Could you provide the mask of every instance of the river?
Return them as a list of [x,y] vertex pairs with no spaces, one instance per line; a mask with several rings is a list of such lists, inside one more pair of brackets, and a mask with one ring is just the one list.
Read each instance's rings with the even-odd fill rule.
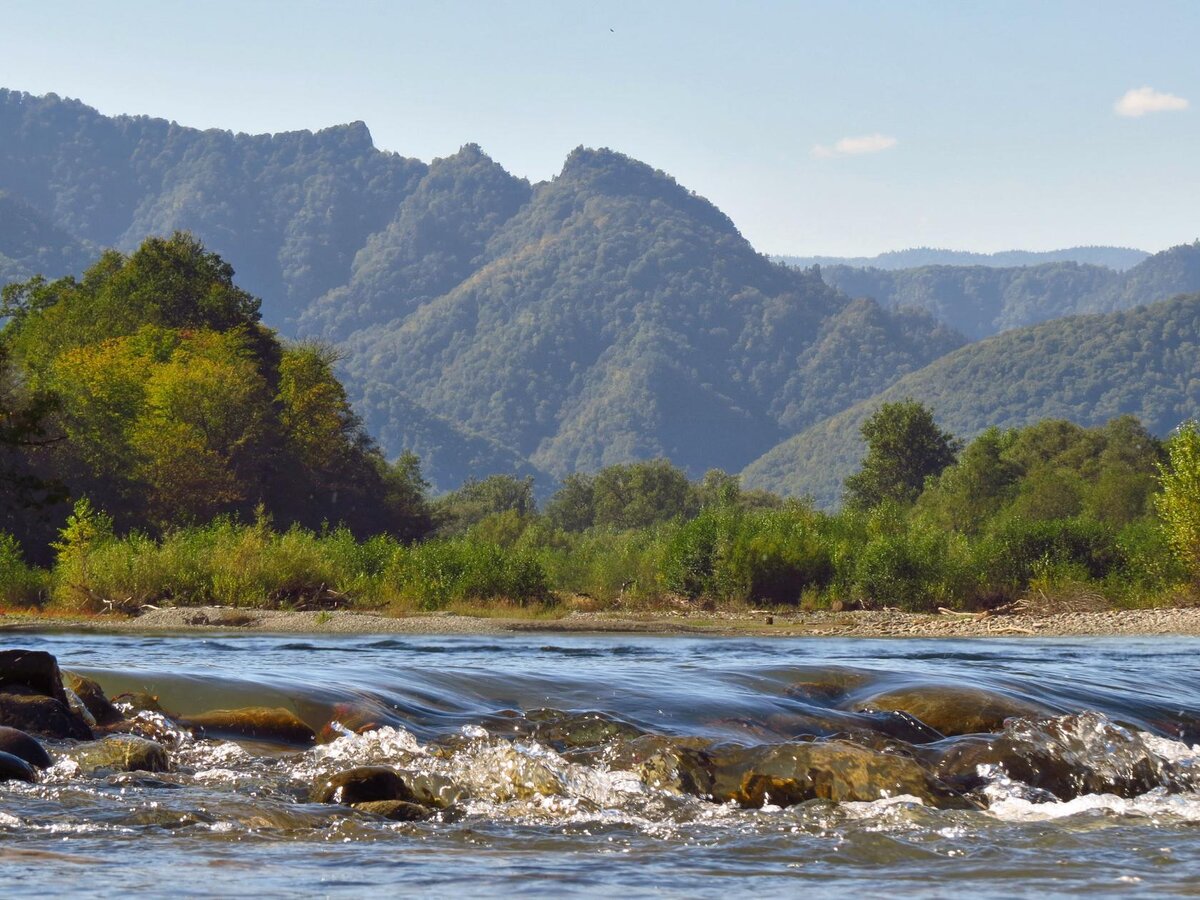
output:
[[[6,635],[4,646],[51,651],[63,668],[93,677],[111,697],[131,690],[152,694],[172,718],[243,706],[285,707],[324,735],[314,747],[172,735],[170,772],[82,775],[64,758],[36,784],[0,783],[0,864],[6,896],[149,894],[286,896],[565,894],[791,896],[808,889],[826,896],[1200,895],[1200,692],[1200,638],[940,640],[743,639],[608,635],[469,637],[197,635],[166,636],[42,633]],[[1038,708],[1049,725],[1008,720],[1004,740],[1046,771],[1062,766],[1078,784],[1124,783],[1126,790],[1067,793],[982,765],[964,803],[943,809],[902,794],[871,801],[775,803],[768,792],[761,808],[711,800],[616,760],[639,734],[663,735],[683,746],[757,752],[782,742],[847,740],[929,762],[953,741],[908,715],[873,711],[883,696],[907,690],[982,690],[1004,702]],[[454,803],[424,821],[399,822],[307,799],[310,786],[333,771],[364,764],[393,766],[443,785]]]

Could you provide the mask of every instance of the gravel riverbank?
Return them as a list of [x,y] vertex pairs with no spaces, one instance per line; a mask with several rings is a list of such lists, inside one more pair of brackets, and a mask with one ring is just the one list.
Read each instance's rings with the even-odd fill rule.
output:
[[138,617],[105,616],[65,618],[16,613],[0,616],[0,632],[55,629],[145,633],[228,631],[319,634],[498,634],[520,632],[699,634],[728,635],[862,637],[989,637],[1147,635],[1200,635],[1200,608],[1149,609],[1062,613],[1053,615],[999,615],[985,618],[878,611],[813,612],[789,614],[661,613],[572,612],[559,618],[532,619],[434,614],[398,617],[377,613],[351,611],[307,612],[195,607],[151,610]]

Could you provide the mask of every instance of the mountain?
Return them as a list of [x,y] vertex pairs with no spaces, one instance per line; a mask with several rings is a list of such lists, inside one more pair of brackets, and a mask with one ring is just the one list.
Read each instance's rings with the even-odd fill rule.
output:
[[696,475],[713,466],[736,470],[784,435],[833,412],[962,343],[962,338],[919,312],[888,313],[871,301],[851,301],[814,275],[775,264],[754,251],[723,213],[661,172],[610,150],[578,149],[571,154],[558,177],[534,187],[529,202],[496,230],[477,259],[478,268],[453,289],[395,320],[356,331],[346,342],[349,379],[364,394],[377,384],[396,386],[422,407],[510,448],[556,476],[638,458],[666,456]]
[[316,299],[300,316],[300,331],[339,341],[358,329],[400,318],[455,287],[475,271],[488,241],[531,197],[530,183],[511,175],[484,154],[477,145],[470,144],[451,157],[435,160],[386,228],[370,236],[353,260],[349,281]]
[[899,380],[880,393],[798,433],[751,464],[743,472],[745,485],[793,495],[810,495],[825,507],[837,504],[843,479],[857,468],[864,449],[858,432],[862,424],[881,403],[910,397],[929,405],[942,428],[968,439],[992,425],[1007,428],[1027,425],[1044,418],[1063,418],[1085,426],[1099,425],[1118,415],[1134,414],[1156,435],[1164,435],[1200,408],[1200,294],[1192,294],[1144,307],[1110,313],[1071,317],[1005,333],[964,347]]
[[93,255],[84,244],[53,224],[29,205],[18,198],[4,193],[0,193],[0,284],[27,279],[35,274],[44,273],[51,276],[80,273],[90,262]]
[[1126,272],[1069,261],[1007,268],[978,265],[964,266],[933,265],[893,271],[845,266],[822,266],[819,271],[826,282],[853,296],[869,296],[888,307],[913,306],[927,311],[974,340],[1010,329],[1073,314],[1110,311],[1160,301],[1180,293],[1200,291],[1200,242],[1178,246],[1148,257]]
[[1149,255],[1146,251],[1129,248],[1100,246],[1085,246],[1049,251],[1003,251],[992,253],[978,253],[924,247],[883,253],[872,257],[778,256],[774,259],[786,264],[804,268],[814,266],[846,266],[858,268],[876,268],[890,271],[936,265],[1008,267],[1031,266],[1055,262],[1073,262],[1086,265],[1102,266],[1120,271],[1131,268]]
[[144,116],[107,117],[75,100],[0,90],[0,189],[19,198],[76,239],[131,252],[148,235],[167,235],[178,229],[190,230],[237,267],[239,282],[262,299],[266,321],[283,332],[311,301],[348,281],[355,256],[371,235],[387,227],[405,198],[415,190],[429,169],[425,163],[374,149],[367,126],[360,122],[319,131],[254,136],[215,130],[203,131]]
[[236,267],[239,284],[262,299],[263,320],[284,335],[341,342],[349,393],[390,457],[410,448],[426,456],[427,470],[439,488],[499,470],[559,475],[645,457],[668,456],[696,475],[713,466],[737,470],[782,439],[964,343],[961,336],[923,312],[885,310],[872,300],[853,300],[810,273],[779,265],[754,251],[723,213],[661,172],[609,150],[575,150],[558,177],[536,186],[511,175],[474,145],[430,164],[377,150],[364,123],[271,136],[203,131],[144,116],[103,116],[77,101],[0,90],[0,187],[81,246],[133,249],[148,235],[187,229]]

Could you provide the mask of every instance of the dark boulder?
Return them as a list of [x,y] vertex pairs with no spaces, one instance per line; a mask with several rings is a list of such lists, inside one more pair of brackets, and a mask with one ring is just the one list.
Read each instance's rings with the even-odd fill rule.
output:
[[1092,712],[1035,721],[1013,721],[999,734],[958,737],[930,747],[929,761],[936,776],[959,791],[977,790],[998,777],[1005,777],[1065,800],[1088,794],[1106,793],[1131,798],[1160,787],[1172,789],[1194,789],[1198,786],[1187,772],[1157,755],[1138,733],[1115,724]]
[[62,678],[55,656],[43,651],[17,650],[0,650],[0,693],[6,693],[14,686],[32,689],[34,693],[50,697],[57,700],[65,706],[67,701],[62,682]]
[[353,804],[354,809],[395,821],[418,821],[427,818],[433,814],[432,810],[412,802],[400,800],[380,800],[362,802]]
[[37,773],[33,766],[23,758],[10,753],[0,751],[0,782],[16,780],[32,783],[37,782]]
[[632,740],[625,741],[606,749],[600,757],[611,769],[634,772],[646,785],[671,793],[707,797],[711,795],[713,783],[710,759],[706,751],[711,741],[701,738],[672,737],[655,735],[643,735]]
[[318,781],[310,791],[310,798],[313,802],[352,805],[369,802],[398,800],[413,803],[416,799],[399,772],[388,767],[371,766],[348,769]]
[[20,758],[31,765],[43,769],[48,768],[52,765],[52,761],[48,753],[37,740],[27,733],[11,727],[0,726],[0,751]]
[[55,657],[43,651],[5,650],[0,652],[0,725],[51,737],[88,740],[93,736],[85,718],[71,709]]
[[64,703],[51,697],[34,693],[27,689],[23,692],[10,692],[0,693],[0,725],[52,738],[68,738],[78,740],[90,740],[94,736],[87,724]]

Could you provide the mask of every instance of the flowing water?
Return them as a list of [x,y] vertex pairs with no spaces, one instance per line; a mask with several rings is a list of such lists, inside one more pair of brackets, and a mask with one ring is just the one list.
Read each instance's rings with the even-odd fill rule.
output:
[[[813,889],[830,896],[1200,895],[1200,678],[1198,639],[917,640],[737,639],[630,636],[411,637],[238,635],[161,637],[80,634],[9,634],[4,645],[50,651],[64,668],[94,677],[111,697],[131,690],[154,694],[170,719],[243,706],[285,707],[322,735],[314,746],[195,737],[154,713],[139,713],[170,747],[170,772],[83,775],[65,755],[36,784],[0,783],[0,874],[4,896],[135,892],[166,895],[366,895],[400,891],[454,896],[509,893],[722,896],[734,891],[773,897]],[[916,760],[932,773],[950,749],[983,739],[952,737],[907,714],[879,711],[873,698],[908,689],[927,693],[970,687],[1039,714],[993,726],[1006,746],[1031,766],[1023,782],[1009,766],[968,766],[959,801],[944,809],[903,794],[870,801],[809,800],[786,806],[768,791],[758,809],[701,795],[668,764],[635,766],[627,749],[650,733],[697,752],[753,754],[778,743],[853,742]],[[440,790],[447,808],[422,821],[397,822],[342,806],[309,802],[309,788],[323,777],[355,765],[389,765]]]

